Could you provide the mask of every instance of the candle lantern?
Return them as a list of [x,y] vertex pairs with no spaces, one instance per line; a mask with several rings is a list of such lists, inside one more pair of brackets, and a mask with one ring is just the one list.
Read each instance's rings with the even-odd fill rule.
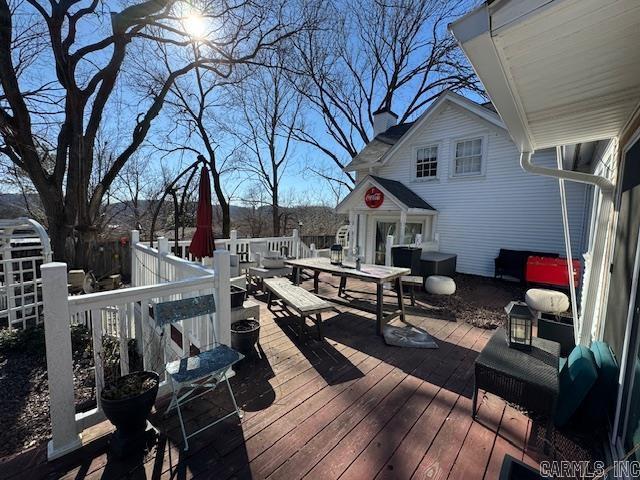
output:
[[522,350],[530,350],[532,345],[532,332],[533,316],[528,306],[523,302],[510,302],[505,308],[508,317],[507,322],[507,340],[510,347]]
[[342,264],[343,254],[343,249],[342,245],[338,244],[335,244],[331,247],[330,252],[330,260],[331,264],[336,265],[340,265]]

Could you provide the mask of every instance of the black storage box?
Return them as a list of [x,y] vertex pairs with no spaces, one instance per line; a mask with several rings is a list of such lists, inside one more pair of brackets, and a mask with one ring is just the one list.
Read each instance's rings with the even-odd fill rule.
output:
[[421,267],[420,260],[422,252],[421,248],[415,247],[398,246],[396,247],[392,247],[392,265],[396,267],[411,268],[411,275],[420,275],[420,269]]

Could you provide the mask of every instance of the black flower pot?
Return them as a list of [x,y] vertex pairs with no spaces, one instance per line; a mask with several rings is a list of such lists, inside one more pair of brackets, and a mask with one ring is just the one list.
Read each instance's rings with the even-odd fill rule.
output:
[[231,308],[238,308],[242,307],[244,302],[246,299],[247,290],[242,288],[235,285],[231,285]]
[[260,323],[255,320],[240,320],[231,324],[231,347],[245,355],[248,355],[255,352],[255,346],[259,339]]
[[[144,447],[146,440],[147,419],[155,402],[158,391],[159,377],[157,373],[149,371],[134,372],[119,378],[110,385],[106,386],[101,395],[101,404],[106,418],[117,428],[110,442],[111,452],[120,457],[138,452]],[[140,387],[136,388],[139,383]]]

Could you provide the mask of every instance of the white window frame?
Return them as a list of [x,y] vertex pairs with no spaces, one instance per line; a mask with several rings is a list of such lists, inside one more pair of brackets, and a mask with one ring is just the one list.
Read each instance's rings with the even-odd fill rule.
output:
[[[415,146],[413,149],[413,176],[414,180],[419,182],[426,181],[431,181],[439,179],[441,168],[441,157],[442,148],[440,142],[433,142],[427,144]],[[418,151],[424,149],[433,148],[431,147],[436,147],[436,174],[433,176],[427,176],[419,177],[417,173],[418,165]]]
[[[483,177],[486,172],[487,149],[488,143],[488,134],[480,134],[478,135],[473,135],[452,139],[451,146],[451,155],[450,178],[472,178]],[[481,140],[481,146],[480,171],[471,173],[456,173],[456,161],[457,159],[456,154],[457,144],[463,142],[472,141],[474,140]]]

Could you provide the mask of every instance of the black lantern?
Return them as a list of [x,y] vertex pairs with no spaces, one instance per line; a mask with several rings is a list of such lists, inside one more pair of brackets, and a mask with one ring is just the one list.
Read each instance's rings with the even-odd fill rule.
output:
[[524,302],[511,302],[504,308],[508,315],[507,328],[507,340],[510,347],[522,350],[530,350],[532,345],[532,331],[533,317],[530,309]]
[[335,244],[331,247],[330,252],[330,260],[331,264],[336,265],[342,265],[343,255],[343,249],[342,245],[339,244]]

